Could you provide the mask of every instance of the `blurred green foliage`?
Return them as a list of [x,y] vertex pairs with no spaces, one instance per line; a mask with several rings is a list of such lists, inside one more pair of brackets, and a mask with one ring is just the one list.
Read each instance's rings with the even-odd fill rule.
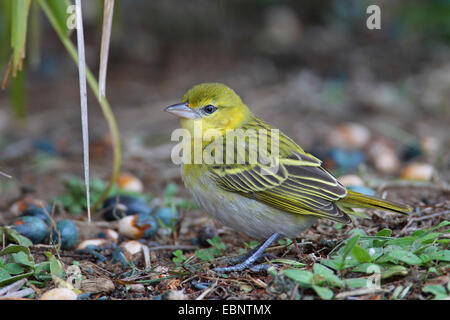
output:
[[438,40],[440,39],[450,41],[450,1],[446,0],[429,0],[427,1],[411,1],[405,2],[404,7],[399,10],[399,18],[411,32],[418,33],[422,36],[424,40]]
[[[83,180],[77,177],[72,177],[64,181],[65,192],[53,199],[53,202],[59,202],[70,214],[80,214],[87,209],[86,204],[86,188]],[[108,186],[108,183],[100,179],[95,178],[90,181],[90,201],[92,206],[99,199]],[[147,196],[140,193],[123,190],[118,188],[116,184],[108,191],[108,196],[117,194],[128,195],[143,199],[143,200],[148,201],[150,197]]]

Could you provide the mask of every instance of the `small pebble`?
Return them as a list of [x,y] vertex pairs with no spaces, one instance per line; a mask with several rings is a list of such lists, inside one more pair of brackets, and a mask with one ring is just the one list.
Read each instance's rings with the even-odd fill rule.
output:
[[248,293],[252,291],[253,289],[254,288],[250,285],[246,284],[243,284],[239,286],[239,289],[245,293]]
[[124,250],[125,252],[131,256],[133,256],[141,252],[142,252],[142,250],[143,244],[135,240],[131,240],[129,241],[125,241],[120,245]]
[[99,277],[97,278],[93,278],[85,279],[81,281],[80,289],[85,292],[103,292],[108,293],[114,291],[115,287],[114,283],[110,279],[103,277]]
[[78,230],[75,224],[71,220],[67,219],[63,219],[58,222],[56,226],[56,230],[53,231],[52,234],[53,243],[59,243],[59,235],[61,242],[61,248],[65,250],[69,250],[74,248],[78,242],[79,238]]
[[30,207],[21,212],[21,217],[26,216],[33,216],[38,218],[42,220],[46,223],[47,226],[49,226],[51,222],[50,216],[49,215],[50,211],[46,211],[46,209],[44,209],[37,207]]
[[186,300],[188,299],[186,294],[184,293],[184,289],[180,290],[174,290],[166,291],[161,297],[162,300]]
[[209,225],[201,227],[198,233],[197,238],[198,244],[205,247],[209,247],[210,245],[208,241],[210,239],[214,238],[217,234],[217,230],[214,226],[210,225]]
[[142,193],[144,188],[143,189],[143,184],[140,179],[133,175],[128,173],[121,173],[117,178],[116,184],[120,189],[133,192]]
[[435,137],[431,136],[425,136],[421,138],[420,143],[422,150],[428,155],[434,155],[439,151],[440,147],[440,143]]
[[348,186],[347,188],[355,192],[357,192],[366,195],[370,196],[374,196],[376,194],[375,190],[372,189],[368,187],[364,186]]
[[397,171],[400,167],[400,163],[398,157],[393,149],[388,143],[381,139],[378,139],[371,144],[368,151],[368,154],[376,169],[383,173],[391,174]]
[[125,217],[121,219],[118,224],[118,230],[120,234],[132,239],[148,238],[157,232],[158,228],[158,224],[155,218],[149,214],[140,213],[135,215]]
[[356,169],[360,164],[364,163],[365,159],[365,154],[357,150],[334,149],[330,149],[329,153],[336,165],[339,169],[347,171],[349,170]]
[[53,212],[52,211],[52,208],[42,200],[35,199],[28,196],[24,198],[16,201],[11,205],[10,210],[16,217],[20,214],[25,210],[31,208],[40,208],[45,210],[49,213]]
[[145,293],[146,290],[145,289],[144,285],[140,284],[132,284],[127,286],[130,292],[139,293]]
[[121,263],[125,266],[131,261],[136,261],[142,258],[144,254],[145,245],[135,240],[126,241],[122,242],[120,246],[114,252],[114,260]]
[[110,244],[110,241],[107,239],[88,239],[80,242],[76,249],[77,250],[84,250],[88,248],[89,247],[98,248],[102,248]]
[[174,208],[162,207],[163,208],[159,208],[154,212],[154,216],[158,222],[160,225],[162,221],[163,226],[169,227],[173,227],[178,221],[180,217],[179,211]]
[[330,144],[337,148],[352,149],[361,149],[367,145],[371,137],[370,131],[364,126],[360,124],[354,123],[345,123],[338,126],[331,132],[330,137]]
[[103,206],[103,216],[105,220],[109,221],[118,220],[124,216],[133,215],[140,213],[149,214],[151,213],[151,209],[147,203],[143,200],[132,196],[126,195],[116,195],[108,198],[104,201]]
[[342,176],[338,179],[340,183],[344,186],[348,187],[349,186],[364,186],[364,182],[363,181],[359,176],[355,175],[346,175]]
[[418,180],[427,181],[431,180],[432,177],[435,170],[432,166],[426,163],[422,163],[414,162],[416,163],[411,163],[405,166],[402,171],[400,175],[401,179],[414,180]]
[[112,241],[113,242],[117,244],[118,243],[119,235],[115,230],[111,229],[107,229],[103,231],[98,235],[101,238],[107,239]]
[[46,292],[41,296],[40,300],[77,300],[77,295],[73,290],[66,288],[56,288],[50,290]]
[[42,219],[32,216],[23,216],[25,217],[20,217],[14,220],[11,224],[12,226],[17,232],[31,240],[35,244],[41,243],[46,237],[48,233],[48,227]]

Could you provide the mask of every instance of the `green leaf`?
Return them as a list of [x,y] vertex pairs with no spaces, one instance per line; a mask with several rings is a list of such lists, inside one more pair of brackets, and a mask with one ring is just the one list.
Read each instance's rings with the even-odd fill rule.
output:
[[178,192],[179,189],[177,184],[172,182],[171,182],[169,183],[168,183],[165,189],[164,194],[165,197],[168,198],[174,197]]
[[346,286],[350,289],[357,288],[363,288],[368,287],[368,280],[364,278],[352,278],[348,279],[345,279],[344,282]]
[[360,262],[363,263],[367,263],[372,261],[372,258],[367,250],[358,245],[355,245],[352,250],[352,253],[355,258]]
[[393,266],[383,270],[381,274],[381,279],[385,279],[389,278],[393,276],[405,276],[408,274],[408,270],[404,266],[396,265],[394,266]]
[[356,228],[349,231],[350,236],[351,235],[355,235],[353,236],[360,235],[358,236],[362,237],[366,236],[366,232],[362,229],[358,228]]
[[430,254],[430,259],[433,260],[443,261],[450,262],[450,250],[444,250],[440,251]]
[[183,255],[183,254],[182,250],[179,249],[173,252],[174,258],[172,258],[172,261],[178,264],[184,263],[183,262],[188,259]]
[[34,274],[32,273],[34,272],[30,272],[26,273],[15,276],[10,277],[5,279],[1,279],[0,282],[0,287],[13,283],[21,279],[26,278]]
[[320,274],[324,276],[334,275],[334,272],[328,268],[324,266],[319,263],[314,263],[313,268],[313,272],[317,274]]
[[190,210],[198,209],[198,207],[196,203],[188,199],[178,198],[172,198],[172,200],[171,201],[167,201],[167,205],[170,206],[173,204],[176,207],[181,209]]
[[410,237],[405,237],[389,240],[386,243],[386,245],[393,245],[403,247],[407,247],[411,245],[416,241],[417,237],[409,236]]
[[426,243],[430,243],[432,242],[442,234],[438,232],[432,232],[420,238],[420,241],[425,244]]
[[377,270],[376,269],[380,270],[382,269],[381,266],[378,265],[373,263],[365,263],[361,264],[352,269],[353,272],[369,273],[373,273],[373,270]]
[[[373,243],[373,247],[382,247],[386,242],[386,241],[390,240],[389,237],[391,236],[392,232],[392,230],[388,229],[382,229],[382,230],[378,232],[375,236],[375,237],[379,237],[380,239],[374,239]],[[385,238],[386,239],[381,239],[383,238]]]
[[343,281],[337,276],[335,275],[333,271],[326,267],[318,263],[313,264],[314,277],[313,279],[315,284],[322,284],[324,281],[330,284],[330,285],[339,286],[339,287],[343,285]]
[[14,263],[9,263],[4,266],[4,269],[9,273],[13,275],[15,275],[23,273],[26,270],[19,265],[20,264]]
[[50,9],[53,13],[56,19],[58,28],[61,33],[67,35],[69,32],[67,25],[67,20],[68,16],[67,9],[70,4],[71,6],[71,3],[67,0],[46,0],[48,5]]
[[287,259],[280,259],[282,258],[278,259],[271,260],[272,263],[280,263],[290,265],[298,268],[306,266],[306,264],[293,260]]
[[214,260],[214,255],[209,251],[211,250],[205,249],[195,250],[195,255],[201,260],[206,261],[210,261]]
[[19,264],[22,265],[30,267],[33,267],[34,265],[33,261],[31,261],[30,257],[25,252],[21,251],[12,255],[13,261],[14,261]]
[[14,228],[8,227],[4,227],[3,229],[6,234],[6,235],[9,240],[18,244],[21,246],[29,247],[32,246],[32,241],[18,233]]
[[281,245],[288,245],[293,244],[293,243],[292,239],[288,238],[286,238],[278,240],[278,244]]
[[328,300],[332,298],[333,296],[333,291],[328,288],[324,287],[320,287],[320,286],[313,285],[313,288],[318,295],[321,299]]
[[49,263],[50,272],[51,274],[60,278],[64,277],[64,270],[62,265],[60,261],[53,256],[50,252],[44,252],[44,253],[48,259]]
[[29,248],[25,246],[10,244],[4,249],[0,251],[0,256],[6,255],[6,254],[22,252],[26,253],[28,256],[32,256],[31,255]]
[[428,233],[430,231],[424,230],[417,230],[413,232],[411,236],[414,237],[422,237]]
[[1,267],[0,270],[0,282],[5,279],[11,278],[10,277],[10,273],[3,267]]
[[396,260],[406,263],[410,265],[418,265],[422,264],[422,260],[418,257],[409,251],[403,250],[395,250],[388,253],[388,256]]
[[392,233],[392,230],[388,229],[383,229],[379,231],[376,235],[376,236],[385,237],[390,237]]
[[11,109],[16,119],[22,119],[26,116],[27,96],[26,86],[27,78],[27,74],[26,70],[21,70],[23,71],[17,73],[16,76],[11,79],[10,90],[10,101]]
[[434,299],[436,300],[440,300],[448,297],[449,296],[444,286],[438,285],[426,285],[422,290],[422,291],[427,293],[431,293],[435,295]]
[[221,251],[222,251],[226,249],[226,245],[222,242],[219,236],[215,236],[215,237],[211,239],[207,239],[207,242],[212,246],[216,248]]
[[183,254],[182,250],[179,249],[175,251],[174,250],[173,254],[175,257],[179,257],[183,255]]
[[42,281],[44,281],[51,280],[50,269],[50,263],[49,261],[45,261],[41,263],[35,265],[34,270],[34,277],[39,280]]
[[310,286],[312,285],[313,275],[310,271],[294,269],[287,269],[283,271],[281,273],[297,282],[301,285],[306,286]]
[[432,260],[429,255],[425,254],[420,254],[419,257],[422,261],[423,264],[427,264],[428,263]]
[[341,261],[340,261],[336,259],[323,259],[322,261],[321,259],[321,264],[325,265],[326,266],[335,270],[341,270],[339,269],[340,267]]
[[15,74],[16,70],[22,70],[22,60],[24,56],[25,50],[25,46],[27,30],[28,14],[31,0],[16,0],[12,2],[11,41],[11,46],[14,50],[13,55],[13,69]]
[[341,258],[341,262],[339,268],[340,270],[344,269],[347,256],[349,255],[353,248],[357,243],[359,241],[360,235],[358,234],[350,239],[345,246],[342,251],[343,251]]
[[[429,231],[433,231],[450,225],[450,221],[443,221],[436,226],[430,229],[429,230]],[[443,232],[449,232],[450,230],[450,229],[446,230]]]

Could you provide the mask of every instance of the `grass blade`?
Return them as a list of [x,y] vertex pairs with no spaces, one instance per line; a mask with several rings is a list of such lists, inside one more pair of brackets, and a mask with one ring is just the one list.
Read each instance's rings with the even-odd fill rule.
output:
[[104,0],[104,11],[103,24],[101,46],[100,58],[99,77],[99,99],[101,100],[104,95],[105,97],[106,78],[108,58],[109,46],[110,46],[111,30],[113,17],[114,5],[114,0]]
[[13,76],[17,75],[16,74],[17,70],[22,70],[22,62],[25,55],[25,50],[27,27],[28,16],[31,0],[17,0],[12,2],[12,14],[11,37],[11,46],[13,49]]
[[65,35],[69,35],[71,30],[68,28],[67,24],[68,12],[68,8],[71,4],[69,0],[46,0],[48,6],[52,11],[55,17],[56,21],[56,26],[61,33]]
[[40,14],[41,14],[39,6],[37,2],[33,1],[31,4],[30,15],[30,34],[28,38],[29,42],[28,52],[29,58],[28,57],[30,67],[33,71],[37,70],[39,66],[41,61],[40,46],[42,41],[41,32],[41,20]]
[[80,96],[81,108],[82,132],[83,138],[83,150],[84,172],[86,191],[86,197],[88,217],[89,223],[91,219],[90,204],[90,188],[89,165],[89,146],[88,123],[87,89],[86,78],[86,71],[85,52],[83,26],[81,0],[76,0],[76,10],[77,32],[77,40],[78,56],[79,62],[78,64],[79,74]]
[[12,111],[15,119],[23,119],[26,114],[26,72],[27,71],[23,70],[14,76],[11,80],[11,85],[10,98]]
[[[113,158],[114,165],[112,175],[112,176],[107,187],[92,208],[93,212],[102,203],[112,188],[120,171],[121,159],[121,146],[119,133],[116,120],[109,104],[106,98],[100,100],[98,95],[99,89],[97,81],[87,66],[86,68],[86,75],[88,83],[91,89],[96,96],[97,100],[98,100],[104,116],[108,123],[109,129],[112,135],[113,141],[114,160]],[[49,21],[59,37],[62,43],[73,59],[79,65],[77,51],[71,40],[58,28],[58,23],[54,13],[48,5],[46,1],[42,0],[37,0],[49,20]]]
[[12,4],[12,0],[3,0],[0,4],[0,63],[7,62],[11,55],[10,51],[11,39]]

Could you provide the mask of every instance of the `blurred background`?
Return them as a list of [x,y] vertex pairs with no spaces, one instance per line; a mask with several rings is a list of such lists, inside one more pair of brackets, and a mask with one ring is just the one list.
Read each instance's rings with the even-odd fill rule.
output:
[[[402,179],[437,182],[448,181],[450,176],[450,0],[349,1],[203,0],[177,1],[116,0],[108,69],[106,93],[117,120],[123,146],[121,170],[141,177],[147,193],[160,194],[169,181],[181,183],[179,169],[170,162],[170,152],[175,143],[170,141],[170,134],[178,125],[178,120],[163,111],[164,107],[179,101],[187,89],[200,82],[222,82],[233,88],[258,116],[285,132],[306,150],[320,157],[328,168],[340,177],[353,175],[349,184],[374,187],[384,182]],[[72,176],[82,177],[82,143],[77,68],[40,9],[31,8],[24,70],[8,82],[4,91],[0,92],[0,170],[14,177],[9,179],[0,178],[0,208],[24,190],[34,190],[39,197],[48,201],[60,193],[65,179]],[[91,155],[91,175],[106,180],[112,171],[112,147],[107,125],[93,94],[88,90]],[[87,63],[97,75],[99,61],[103,0],[83,0]],[[0,69],[4,75],[11,55],[7,16],[4,6],[0,14]],[[381,7],[381,30],[370,30],[366,27],[367,7],[375,3]]]

